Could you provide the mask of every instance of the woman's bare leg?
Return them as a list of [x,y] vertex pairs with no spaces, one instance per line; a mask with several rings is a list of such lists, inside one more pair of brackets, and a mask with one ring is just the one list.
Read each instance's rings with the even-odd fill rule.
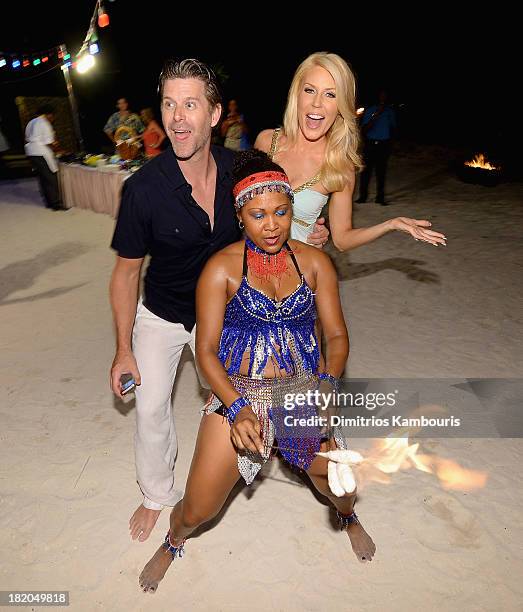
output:
[[[328,460],[323,457],[316,457],[307,471],[307,473],[317,490],[329,499],[340,513],[347,515],[353,512],[356,495],[356,491],[341,497],[335,496],[331,491],[328,484],[328,471],[327,473]],[[351,542],[352,548],[356,556],[360,562],[364,562],[371,561],[375,552],[376,547],[372,539],[367,533],[361,524],[358,522],[349,525],[346,530]],[[326,451],[331,450],[328,443],[322,443],[321,451]]]
[[[219,415],[210,414],[204,416],[201,421],[184,497],[172,510],[170,518],[170,541],[173,546],[179,546],[197,527],[215,517],[221,509],[234,486],[240,477],[237,464],[237,453],[230,439],[230,427],[226,419]],[[161,545],[142,572],[139,579],[140,587],[146,592],[154,593],[172,561],[172,554]]]

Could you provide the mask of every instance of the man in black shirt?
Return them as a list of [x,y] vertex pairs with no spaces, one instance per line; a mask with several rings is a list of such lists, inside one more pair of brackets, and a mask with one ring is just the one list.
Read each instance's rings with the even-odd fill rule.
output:
[[[199,275],[210,255],[242,237],[233,206],[231,173],[233,153],[221,147],[211,146],[211,130],[219,121],[222,109],[216,78],[209,68],[197,60],[166,61],[159,83],[163,124],[172,146],[126,181],[112,244],[118,255],[111,282],[110,294],[117,335],[117,348],[111,371],[111,386],[116,395],[121,397],[120,375],[129,371],[137,381],[136,396],[137,427],[135,446],[137,480],[144,495],[143,501],[130,519],[132,539],[147,540],[163,506],[174,506],[182,495],[174,486],[174,465],[177,449],[176,433],[171,405],[171,395],[178,364],[184,345],[189,344],[194,353],[195,327],[195,290]],[[151,256],[144,283],[144,297],[138,301],[140,271],[146,254]],[[324,229],[315,236],[314,244],[321,244],[329,234]]]

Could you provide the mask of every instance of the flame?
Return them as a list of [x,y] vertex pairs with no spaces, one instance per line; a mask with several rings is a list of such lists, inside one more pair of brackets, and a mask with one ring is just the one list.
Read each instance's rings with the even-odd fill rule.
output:
[[452,460],[445,459],[436,457],[435,466],[437,475],[445,489],[456,490],[464,490],[468,491],[484,487],[487,479],[487,474],[483,472],[467,469],[460,466]]
[[358,116],[359,116],[363,114],[365,110],[365,108],[363,107],[361,107],[356,110],[357,117]]
[[375,441],[374,446],[361,462],[355,466],[359,487],[368,482],[390,483],[391,475],[402,469],[409,469],[413,467],[417,470],[436,475],[444,489],[451,490],[469,491],[484,487],[488,477],[486,472],[477,471],[464,468],[454,461],[434,455],[418,454],[419,443],[410,444],[407,436],[401,437],[389,437]]
[[499,167],[493,165],[487,160],[486,155],[481,153],[476,155],[472,161],[465,162],[465,165],[474,168],[480,168],[486,170],[499,170]]

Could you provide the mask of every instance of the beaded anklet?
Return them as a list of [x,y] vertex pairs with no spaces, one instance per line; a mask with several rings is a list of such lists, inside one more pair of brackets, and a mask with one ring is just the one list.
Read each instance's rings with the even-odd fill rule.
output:
[[360,524],[358,517],[354,511],[347,515],[341,513],[337,510],[337,517],[340,527],[342,530],[346,528],[352,524]]
[[177,556],[180,558],[184,555],[184,546],[186,539],[184,538],[181,544],[177,546],[172,545],[170,538],[170,531],[168,531],[163,544],[161,545],[172,554],[173,561]]

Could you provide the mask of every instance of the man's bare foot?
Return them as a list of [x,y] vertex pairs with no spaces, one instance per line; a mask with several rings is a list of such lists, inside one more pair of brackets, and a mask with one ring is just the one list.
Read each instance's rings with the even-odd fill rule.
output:
[[162,580],[173,559],[171,552],[160,546],[148,563],[147,563],[139,577],[139,583],[142,590],[147,593],[154,593],[158,587],[158,583]]
[[129,523],[129,527],[131,534],[133,540],[137,539],[141,542],[145,541],[149,536],[156,523],[161,511],[159,510],[154,510],[146,508],[141,504],[134,513],[131,518]]
[[354,552],[359,561],[364,563],[368,561],[371,561],[376,550],[376,547],[371,537],[367,533],[361,524],[359,522],[350,524],[346,529],[348,535]]

